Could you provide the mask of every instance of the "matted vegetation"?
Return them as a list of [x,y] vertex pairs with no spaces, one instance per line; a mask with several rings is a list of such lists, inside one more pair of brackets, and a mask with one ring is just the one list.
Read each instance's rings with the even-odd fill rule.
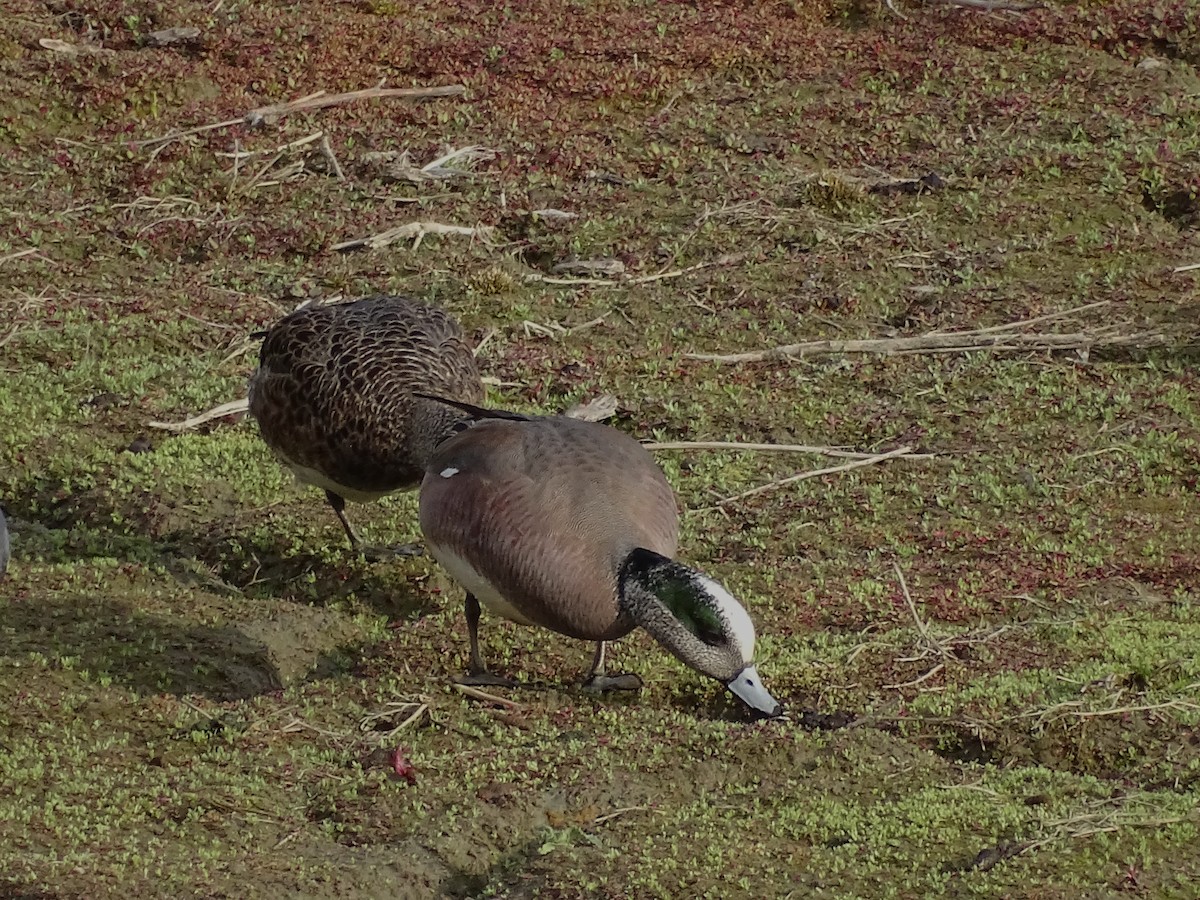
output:
[[[1193,897],[1200,880],[1200,385],[1196,352],[1200,302],[1200,13],[1186,0],[1100,2],[1019,13],[841,2],[308,4],[15,0],[0,21],[0,498],[10,518],[13,555],[0,600],[0,897],[426,897]],[[446,305],[475,336],[496,405],[551,411],[610,392],[621,401],[614,424],[648,441],[827,446],[856,458],[730,447],[658,450],[684,508],[683,553],[742,597],[760,626],[760,671],[791,715],[750,724],[734,703],[639,634],[618,644],[614,661],[645,679],[640,696],[594,698],[574,688],[590,648],[487,619],[486,657],[531,686],[490,700],[451,687],[466,658],[459,592],[430,559],[356,560],[317,492],[294,489],[247,422],[229,415],[177,433],[157,428],[243,397],[259,329],[306,298],[405,291]],[[462,95],[344,100],[243,121],[252,109],[380,85],[464,87]],[[413,496],[352,510],[369,538],[399,543],[417,538]]]

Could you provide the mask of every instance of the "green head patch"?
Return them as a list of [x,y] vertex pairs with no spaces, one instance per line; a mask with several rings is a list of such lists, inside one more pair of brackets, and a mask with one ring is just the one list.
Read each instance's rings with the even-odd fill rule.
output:
[[725,623],[700,584],[686,574],[674,572],[655,580],[653,587],[655,595],[682,625],[705,644],[717,646],[728,642]]

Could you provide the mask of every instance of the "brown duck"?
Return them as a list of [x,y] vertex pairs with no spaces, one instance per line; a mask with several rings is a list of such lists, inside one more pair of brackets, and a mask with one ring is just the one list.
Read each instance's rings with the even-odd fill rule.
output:
[[469,683],[506,683],[488,673],[479,651],[478,626],[482,605],[499,616],[598,644],[586,685],[594,689],[638,686],[635,676],[607,677],[604,673],[605,644],[641,626],[686,665],[723,683],[748,706],[766,716],[778,715],[782,709],[762,684],[753,663],[755,632],[748,613],[722,586],[696,570],[673,560],[678,541],[678,514],[674,493],[651,455],[636,440],[608,426],[562,417],[532,417],[479,409],[463,403],[447,403],[477,418],[477,423],[446,440],[432,455],[420,491],[420,523],[431,553],[466,590],[465,610],[470,643]]
[[362,547],[344,512],[345,501],[370,502],[390,493],[417,487],[435,448],[465,416],[449,406],[413,395],[420,391],[469,402],[480,402],[485,394],[473,354],[459,325],[444,311],[403,296],[375,296],[343,304],[309,306],[287,315],[266,332],[258,367],[249,384],[249,407],[267,444],[301,482],[323,488],[355,551]]

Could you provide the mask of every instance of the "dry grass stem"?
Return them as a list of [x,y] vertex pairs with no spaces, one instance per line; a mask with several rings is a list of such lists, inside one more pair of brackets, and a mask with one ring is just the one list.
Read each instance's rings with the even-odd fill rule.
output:
[[898,563],[893,562],[893,567],[909,612],[913,620],[925,650],[929,653],[936,653],[944,658],[948,655],[944,646],[933,637],[930,631],[928,623],[921,617],[913,599],[902,570]]
[[222,158],[229,158],[235,160],[246,160],[258,156],[278,155],[320,141],[325,135],[325,131],[318,131],[303,137],[275,147],[252,151],[235,149],[231,152],[219,152],[214,155]]
[[945,663],[938,663],[922,675],[910,681],[901,683],[883,685],[883,689],[900,689],[918,686],[941,671],[945,668]]
[[487,692],[473,686],[456,683],[453,683],[453,687],[458,691],[467,697],[498,705],[506,709],[515,710],[521,708],[521,704],[503,697]]
[[598,825],[616,818],[623,815],[634,812],[648,811],[651,807],[643,806],[631,806],[614,810],[607,814],[597,817],[592,821],[591,825]]
[[1194,264],[1189,264],[1178,266],[1173,269],[1173,273],[1181,273],[1196,270],[1200,270],[1200,263],[1192,263]]
[[242,117],[170,132],[157,137],[134,142],[133,146],[142,148],[155,147],[159,149],[166,144],[188,137],[241,124],[253,127],[270,124],[289,114],[341,105],[363,99],[405,98],[412,99],[458,96],[465,92],[465,86],[456,84],[427,88],[400,88],[390,89],[378,87],[331,95],[320,91],[295,100],[252,109]]
[[800,473],[759,486],[719,500],[714,507],[707,507],[706,509],[723,507],[739,500],[801,481],[826,475],[842,473],[853,469],[877,464],[893,458],[909,455],[913,449],[909,446],[904,446],[888,452],[852,461],[843,465],[819,469]]
[[273,123],[284,116],[297,112],[326,108],[366,99],[387,99],[391,98],[418,99],[458,96],[465,92],[465,86],[456,84],[426,88],[391,88],[375,87],[331,95],[321,91],[296,100],[253,109],[244,116],[245,123],[253,127]]
[[908,610],[918,634],[920,650],[917,655],[900,658],[898,662],[917,662],[932,655],[940,657],[940,661],[919,677],[907,682],[885,685],[886,689],[901,689],[920,685],[936,674],[944,670],[947,662],[952,658],[947,649],[947,645],[956,641],[955,637],[940,641],[931,634],[928,622],[922,618],[909,589],[903,572],[898,563],[893,562],[893,568],[900,586]]
[[343,732],[337,732],[319,727],[298,718],[294,718],[289,722],[278,729],[280,733],[293,733],[303,731],[315,733],[338,740],[344,740],[351,736],[347,733]]
[[158,137],[132,143],[133,146],[142,148],[154,146],[159,147],[184,138],[240,124],[245,120],[237,118],[181,130],[174,130]]
[[[1194,810],[1187,815],[1167,817],[1140,817],[1120,808],[1099,812],[1086,812],[1067,818],[1046,823],[1044,827],[1053,831],[1040,839],[1014,844],[1006,856],[1011,857],[1060,841],[1084,838],[1099,834],[1110,833],[1126,828],[1155,828],[1197,820]],[[1105,804],[1113,801],[1101,801]]]
[[320,149],[322,154],[329,164],[331,170],[337,179],[342,181],[346,181],[346,176],[333,150],[327,134],[322,133],[320,139]]
[[370,250],[380,249],[401,240],[413,239],[412,251],[416,251],[426,235],[460,235],[479,239],[483,244],[491,245],[493,241],[494,229],[488,226],[471,227],[451,225],[428,221],[421,221],[404,224],[374,235],[341,242],[332,246],[331,250],[341,252],[363,248]]
[[156,421],[152,421],[147,424],[151,427],[176,433],[181,433],[195,428],[208,422],[226,416],[248,412],[248,400],[243,398],[225,403],[178,423],[171,423]]
[[526,337],[537,335],[557,340],[574,333],[588,329],[604,323],[605,317],[601,316],[579,325],[568,327],[556,322],[545,324],[535,322],[531,320],[523,320],[522,325]]
[[667,270],[649,275],[625,279],[571,278],[559,278],[538,274],[532,274],[525,277],[526,281],[565,286],[603,286],[610,287],[645,284],[679,277],[697,271],[713,267],[733,264],[742,261],[748,254],[741,253],[723,254],[716,260],[702,262],[686,267]]
[[1124,715],[1136,712],[1152,712],[1165,710],[1190,711],[1200,710],[1200,704],[1180,699],[1174,699],[1158,703],[1114,706],[1098,709],[1085,709],[1083,700],[1067,701],[1044,708],[1031,710],[1003,718],[1001,722],[1033,719],[1038,727],[1063,718],[1090,719]]
[[[877,454],[844,450],[827,446],[715,441],[681,441],[677,442],[644,442],[642,446],[651,451],[722,450],[761,452],[783,452],[806,453],[834,458],[859,459],[866,460],[875,458]],[[938,458],[938,454],[928,453],[905,453],[905,459],[925,460]]]
[[998,352],[1021,352],[1071,349],[1085,351],[1099,347],[1124,346],[1143,348],[1166,345],[1168,337],[1160,332],[1122,333],[1118,327],[1112,326],[1089,331],[1061,334],[1018,334],[976,331],[928,334],[910,337],[852,340],[818,340],[776,347],[767,350],[727,354],[687,353],[684,358],[723,363],[759,362],[841,353],[863,353],[896,354],[956,352],[987,350]]
[[394,151],[374,151],[363,154],[361,160],[371,170],[387,180],[409,182],[413,184],[421,184],[432,181],[442,181],[471,175],[470,167],[481,161],[489,161],[497,156],[497,151],[480,145],[471,145],[450,150],[421,167],[414,163],[410,150]]
[[945,5],[991,12],[999,11],[1016,12],[1025,12],[1044,8],[1045,4],[1036,2],[1026,3],[1009,0],[922,0],[926,5]]
[[2,256],[0,256],[0,264],[2,264],[18,259],[38,253],[41,248],[31,247]]
[[1015,321],[1008,323],[973,330],[971,333],[988,334],[1009,331],[1033,325],[1061,319],[1096,309],[1102,308],[1111,305],[1111,301],[1105,300],[1091,303],[1058,312],[1046,314],[1028,319]]
[[[364,715],[358,722],[360,730],[366,732],[376,732],[382,740],[389,740],[401,731],[417,722],[429,713],[430,706],[427,701],[415,700],[392,703],[380,710]],[[380,723],[386,723],[392,727],[383,730],[379,730]],[[397,722],[399,716],[404,716]]]

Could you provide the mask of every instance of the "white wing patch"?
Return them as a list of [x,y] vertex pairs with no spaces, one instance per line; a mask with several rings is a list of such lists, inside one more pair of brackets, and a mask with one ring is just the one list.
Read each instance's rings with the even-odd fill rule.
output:
[[700,573],[695,574],[700,585],[711,598],[719,614],[727,624],[731,642],[740,652],[744,663],[749,664],[753,658],[756,635],[753,623],[744,607],[720,584]]
[[440,472],[441,477],[448,479],[455,475],[459,473],[459,469],[452,467],[447,467]]

